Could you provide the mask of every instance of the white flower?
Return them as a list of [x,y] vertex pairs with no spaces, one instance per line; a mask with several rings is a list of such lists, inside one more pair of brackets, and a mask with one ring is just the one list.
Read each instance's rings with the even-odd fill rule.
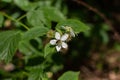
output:
[[71,27],[67,26],[62,26],[62,28],[66,30],[68,32],[69,32],[72,37],[75,37],[75,33]]
[[56,49],[58,52],[63,48],[67,48],[68,47],[67,43],[64,42],[68,39],[69,35],[67,34],[65,34],[61,36],[59,32],[55,32],[55,39],[50,40],[50,44],[52,45],[56,45]]
[[70,28],[70,33],[72,37],[75,37],[75,34],[72,28]]

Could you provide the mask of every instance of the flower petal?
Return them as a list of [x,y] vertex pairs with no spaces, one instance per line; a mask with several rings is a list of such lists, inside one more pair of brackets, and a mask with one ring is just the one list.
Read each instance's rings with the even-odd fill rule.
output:
[[54,40],[50,40],[50,44],[53,45],[55,45],[57,41],[56,39],[52,39]]
[[56,32],[55,34],[55,38],[58,40],[60,40],[61,37],[59,32]]
[[69,36],[68,34],[64,34],[61,38],[61,41],[66,41]]
[[73,30],[70,30],[70,33],[72,37],[75,37],[75,34]]
[[61,46],[56,46],[56,50],[59,52],[61,50]]
[[63,42],[62,43],[62,48],[68,48],[68,47],[67,43]]

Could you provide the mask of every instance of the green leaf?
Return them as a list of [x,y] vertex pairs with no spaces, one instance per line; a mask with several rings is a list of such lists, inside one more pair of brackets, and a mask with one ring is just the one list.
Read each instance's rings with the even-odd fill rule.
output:
[[33,46],[28,42],[30,41],[26,41],[24,40],[20,42],[19,47],[19,51],[23,53],[23,54],[28,56],[31,55],[36,52],[36,51]]
[[[39,56],[37,55],[42,56],[43,56],[43,52],[42,54],[39,50],[38,52],[37,49],[36,49],[30,44],[29,40],[24,40],[20,42],[19,45],[19,51],[23,53],[25,55],[27,56],[25,57],[29,57],[34,55],[37,56],[35,55]],[[43,44],[38,44],[41,45]]]
[[79,74],[79,72],[68,71],[64,73],[58,80],[78,80]]
[[45,72],[44,74],[43,69],[39,68],[35,69],[33,69],[31,70],[29,75],[28,80],[48,80],[48,77],[47,79]]
[[43,10],[45,15],[48,19],[52,21],[59,22],[64,21],[66,19],[64,15],[56,8],[52,7],[44,7]]
[[33,69],[30,73],[30,74],[28,78],[28,80],[41,80],[42,74],[43,74],[43,70],[39,69]]
[[27,19],[30,24],[35,27],[38,26],[43,27],[44,26],[43,23],[46,23],[46,20],[42,11],[40,10],[34,10],[27,13]]
[[38,3],[39,8],[40,7],[51,6],[53,1],[49,0],[39,0]]
[[35,39],[37,37],[45,35],[48,31],[49,29],[45,27],[35,27],[31,29],[24,33],[23,38],[25,40]]
[[0,40],[0,60],[5,60],[3,61],[7,62],[11,61],[12,57],[13,57],[15,52],[16,52],[20,39],[21,41],[21,36],[19,32],[17,31],[3,31],[5,32],[0,32],[0,37],[1,35]]
[[[18,48],[20,52],[25,55],[24,58],[25,59],[25,63],[27,63],[30,58],[38,57],[38,56],[42,56],[43,57],[45,55],[43,54],[44,53],[35,48],[35,47],[31,45],[29,40],[23,40],[19,43],[19,48]],[[40,49],[42,48],[43,45],[43,43],[41,42],[41,39],[39,38],[37,40],[35,39],[38,43],[39,46],[38,47]],[[40,48],[39,47],[40,47]]]
[[0,27],[2,27],[4,19],[3,15],[1,13],[0,15]]
[[3,2],[7,2],[8,3],[12,2],[12,0],[2,0]]
[[67,26],[71,27],[74,31],[76,33],[84,32],[90,29],[89,28],[86,24],[85,24],[82,22],[78,20],[71,19],[67,19],[69,20],[63,21],[57,24],[56,28],[57,28],[61,29],[62,27],[60,26]]
[[37,6],[36,4],[38,3],[32,3],[27,0],[14,0],[14,3],[23,10],[28,11],[35,9]]
[[51,45],[49,43],[45,46],[44,51],[44,57],[45,57],[50,54],[54,52],[55,51],[55,47],[51,47]]

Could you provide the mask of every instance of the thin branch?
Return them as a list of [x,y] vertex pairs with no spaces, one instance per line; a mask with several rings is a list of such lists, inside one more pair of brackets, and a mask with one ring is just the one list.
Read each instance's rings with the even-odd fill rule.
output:
[[23,15],[16,20],[19,21],[27,16],[26,15],[25,13],[24,15]]
[[28,30],[30,29],[24,24],[18,20],[15,19],[3,12],[0,12],[0,14],[1,14],[7,18],[13,21],[18,23],[23,27]]
[[86,3],[81,0],[72,0],[83,6],[94,12],[100,16],[105,22],[105,23],[109,25],[111,29],[114,33],[115,38],[120,41],[120,37],[118,32],[114,29],[111,21],[101,12],[97,9]]

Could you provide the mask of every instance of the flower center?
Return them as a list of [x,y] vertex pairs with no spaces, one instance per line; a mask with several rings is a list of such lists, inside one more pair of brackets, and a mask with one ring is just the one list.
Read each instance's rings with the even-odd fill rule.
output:
[[62,44],[62,41],[60,40],[59,40],[55,43],[59,46],[63,45]]

